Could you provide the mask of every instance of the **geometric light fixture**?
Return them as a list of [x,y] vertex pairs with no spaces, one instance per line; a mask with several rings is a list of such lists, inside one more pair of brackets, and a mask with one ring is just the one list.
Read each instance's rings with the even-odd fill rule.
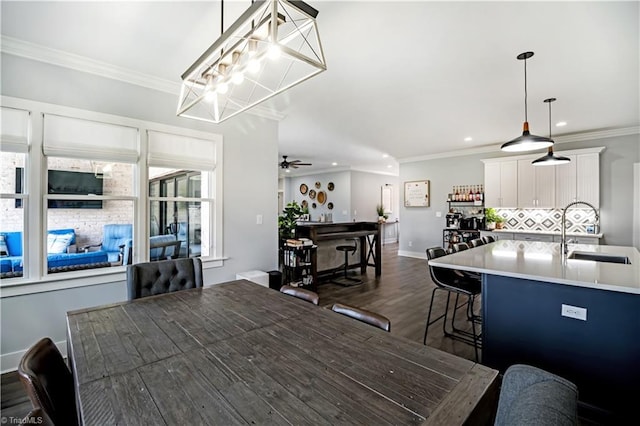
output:
[[501,150],[508,152],[522,152],[546,148],[553,145],[554,142],[550,139],[545,137],[530,134],[527,113],[527,82],[526,61],[535,54],[532,52],[524,52],[517,56],[517,60],[524,60],[525,93],[525,121],[523,125],[523,131],[522,135],[510,141],[505,143],[501,146]]
[[182,85],[177,111],[178,116],[219,123],[240,113],[326,70],[326,64],[316,22],[317,10],[302,1],[269,0],[254,2],[182,75]]
[[[535,166],[543,166],[567,164],[571,161],[570,158],[554,154],[553,150],[553,146],[549,146],[547,154],[533,161],[532,164]],[[544,100],[545,103],[548,103],[549,107],[549,139],[551,139],[551,103],[557,100],[554,98],[549,98]]]

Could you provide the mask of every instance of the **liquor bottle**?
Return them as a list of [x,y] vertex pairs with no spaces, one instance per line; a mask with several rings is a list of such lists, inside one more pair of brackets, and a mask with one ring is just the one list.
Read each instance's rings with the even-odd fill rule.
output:
[[455,190],[454,201],[460,201],[460,196],[459,192],[458,187],[455,187]]
[[480,196],[479,185],[475,187],[475,201],[480,201]]
[[480,201],[484,201],[484,189],[482,183],[480,186]]
[[470,187],[469,185],[468,196],[468,201],[473,201],[474,199],[474,195],[472,189],[471,185]]

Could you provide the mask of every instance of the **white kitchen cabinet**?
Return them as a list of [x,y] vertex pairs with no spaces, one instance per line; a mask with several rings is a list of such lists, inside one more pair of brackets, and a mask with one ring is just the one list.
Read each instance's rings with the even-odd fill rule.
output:
[[517,199],[519,208],[555,208],[555,167],[546,167],[534,166],[529,158],[523,160],[518,160],[517,167],[518,178],[517,179]]
[[599,152],[594,153],[589,153],[566,156],[572,160],[568,164],[556,166],[555,205],[556,208],[563,208],[571,202],[579,200],[587,202],[593,205],[594,207],[599,208],[600,169],[599,164]]
[[571,160],[570,163],[554,166],[556,168],[555,187],[555,208],[563,208],[571,202],[576,200],[577,183],[576,164],[577,155],[564,155]]
[[599,153],[590,153],[588,154],[578,154],[576,161],[576,195],[578,200],[587,202],[591,204],[596,208],[599,208],[599,200],[600,176],[599,172],[600,168],[599,157]]
[[517,207],[518,191],[517,181],[518,177],[518,162],[515,160],[505,161],[485,162],[485,182],[484,186],[485,192],[485,206],[490,207]]
[[554,235],[540,234],[515,233],[514,234],[514,238],[512,239],[526,241],[549,242],[553,242],[554,238]]
[[[588,236],[582,236],[578,237],[574,236],[567,236],[567,240],[577,244],[600,245],[600,238],[593,236],[594,237]],[[562,239],[560,235],[555,235],[553,241],[560,243]]]
[[501,232],[481,231],[480,233],[481,237],[490,236],[492,236],[496,241],[499,240],[512,240],[513,238],[513,233]]

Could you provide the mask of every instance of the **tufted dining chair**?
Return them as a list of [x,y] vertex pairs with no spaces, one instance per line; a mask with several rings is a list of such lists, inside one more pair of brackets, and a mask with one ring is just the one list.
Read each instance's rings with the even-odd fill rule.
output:
[[140,263],[127,266],[127,278],[128,296],[130,300],[187,289],[203,287],[202,264],[200,258],[182,258],[177,259]]

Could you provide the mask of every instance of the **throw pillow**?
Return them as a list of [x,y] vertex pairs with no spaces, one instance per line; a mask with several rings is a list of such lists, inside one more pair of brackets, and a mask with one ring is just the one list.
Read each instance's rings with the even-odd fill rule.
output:
[[6,237],[4,234],[0,234],[0,257],[5,257],[9,256],[9,252],[8,247],[6,243]]
[[47,249],[47,253],[52,254],[57,254],[66,253],[67,250],[74,235],[73,233],[61,234],[52,234],[48,234]]

